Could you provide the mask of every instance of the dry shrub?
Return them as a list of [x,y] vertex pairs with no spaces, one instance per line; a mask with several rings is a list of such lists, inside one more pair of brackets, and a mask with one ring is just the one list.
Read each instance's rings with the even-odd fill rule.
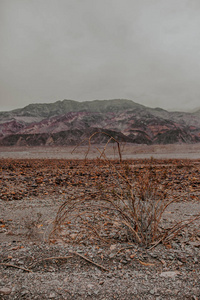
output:
[[[148,165],[139,172],[134,172],[134,166],[129,164],[122,160],[119,143],[107,134],[109,139],[103,150],[98,149],[101,158],[109,171],[109,179],[113,184],[113,189],[108,188],[105,183],[97,180],[94,185],[94,192],[91,196],[86,194],[74,199],[69,197],[61,206],[58,211],[54,224],[54,228],[50,235],[50,239],[56,236],[61,238],[66,242],[78,242],[84,244],[102,242],[109,244],[115,242],[126,242],[137,243],[144,246],[156,245],[160,242],[168,242],[177,235],[179,231],[193,222],[200,217],[198,214],[194,219],[178,222],[172,227],[165,229],[161,228],[161,222],[162,216],[166,209],[171,203],[177,201],[168,193],[166,193],[163,183],[166,175],[166,171],[158,174],[152,166],[153,161],[151,159]],[[112,140],[116,143],[120,158],[118,163],[107,159],[105,154],[107,145]],[[96,133],[89,138],[89,149],[91,145],[91,139]],[[86,159],[89,152],[88,149]]]

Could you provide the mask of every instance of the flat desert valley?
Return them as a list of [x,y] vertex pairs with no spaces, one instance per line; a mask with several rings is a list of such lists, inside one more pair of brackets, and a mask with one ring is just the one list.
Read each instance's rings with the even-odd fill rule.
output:
[[[177,158],[178,159],[200,159],[200,143],[196,144],[181,144],[159,145],[148,145],[126,144],[121,146],[122,157],[125,159],[150,158],[165,159]],[[75,146],[61,147],[0,147],[0,158],[11,158],[22,159],[33,158],[68,159],[83,159],[88,149],[88,144],[83,146],[78,146],[76,149]],[[96,148],[98,147],[101,151],[105,145],[92,145],[89,153],[88,158],[94,159],[98,157],[99,153]],[[107,148],[106,153],[107,157],[112,159],[114,158],[118,158],[118,154],[115,146],[114,150],[110,144]]]

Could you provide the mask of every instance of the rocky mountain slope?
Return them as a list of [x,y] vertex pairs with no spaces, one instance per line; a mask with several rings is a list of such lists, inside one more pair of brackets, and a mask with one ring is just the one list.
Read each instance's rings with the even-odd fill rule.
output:
[[[5,146],[24,145],[22,146],[52,145],[74,145],[87,138],[94,132],[106,132],[121,141],[132,143],[145,144],[191,143],[200,142],[200,117],[199,110],[193,113],[175,112],[171,112],[158,108],[149,108],[129,100],[118,99],[112,100],[99,100],[80,102],[69,100],[58,101],[54,103],[46,104],[31,104],[21,109],[17,109],[9,112],[0,112],[0,145]],[[97,134],[92,141],[95,143],[102,143],[106,142],[108,138],[102,134]]]

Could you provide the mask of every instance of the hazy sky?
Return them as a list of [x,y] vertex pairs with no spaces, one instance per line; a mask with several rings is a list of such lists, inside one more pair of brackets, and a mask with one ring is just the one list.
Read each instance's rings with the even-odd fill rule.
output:
[[46,103],[66,99],[72,99],[80,101],[98,99],[126,98],[148,106],[185,110],[200,107],[200,0],[0,0],[0,111],[23,107],[31,103]]

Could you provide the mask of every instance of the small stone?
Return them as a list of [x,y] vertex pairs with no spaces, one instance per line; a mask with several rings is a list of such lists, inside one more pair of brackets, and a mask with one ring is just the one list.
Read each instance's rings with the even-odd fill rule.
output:
[[166,271],[164,272],[163,272],[159,275],[162,277],[171,277],[171,278],[176,276],[181,274],[179,273],[181,272],[175,271]]
[[186,259],[184,256],[179,256],[178,259],[180,262],[185,263],[186,263],[187,260]]
[[10,294],[12,290],[9,288],[4,287],[0,289],[0,294],[7,295],[9,295]]
[[94,287],[94,285],[92,284],[88,284],[87,287],[91,289],[95,288]]
[[157,258],[159,256],[155,253],[153,253],[150,255],[154,258]]
[[56,294],[54,293],[50,293],[49,298],[51,299],[56,297]]
[[174,258],[174,256],[173,255],[169,255],[168,258],[168,259],[173,260]]
[[29,291],[25,290],[21,292],[22,297],[23,296],[27,294],[28,292]]
[[116,256],[114,255],[116,254],[112,253],[110,255],[109,253],[109,258],[112,258]]
[[153,289],[148,292],[152,295],[154,294],[154,289]]
[[126,264],[129,262],[125,259],[124,258],[121,262],[121,263]]
[[200,241],[197,241],[193,242],[191,240],[189,244],[195,247],[200,248]]
[[77,236],[78,235],[73,233],[69,235],[71,236],[70,237],[73,239],[75,239]]
[[110,250],[112,251],[116,249],[117,245],[115,244],[114,244],[110,246]]
[[120,262],[118,265],[118,269],[122,269],[122,266]]

